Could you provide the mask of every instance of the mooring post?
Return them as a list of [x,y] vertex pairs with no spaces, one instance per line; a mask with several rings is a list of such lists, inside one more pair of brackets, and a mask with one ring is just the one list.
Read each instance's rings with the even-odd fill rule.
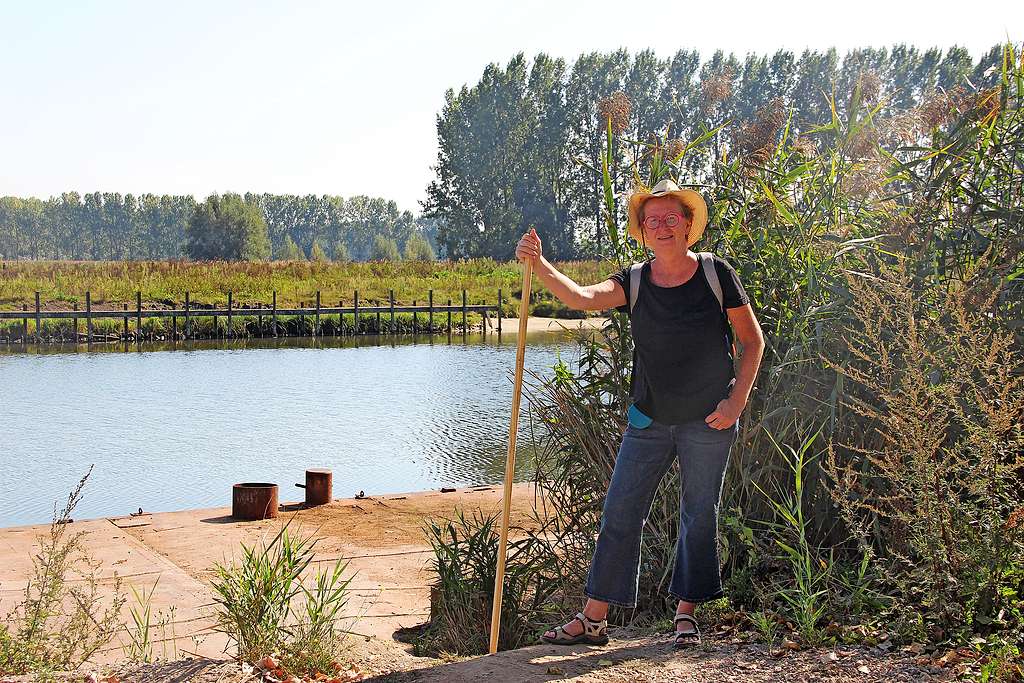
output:
[[191,329],[190,306],[190,295],[188,291],[185,291],[185,298],[184,310],[185,314],[185,340],[191,340]]
[[467,293],[464,288],[462,291],[462,333],[464,337],[467,330]]
[[353,300],[353,321],[352,334],[357,336],[360,332],[360,320],[358,290],[355,290]]
[[395,334],[395,326],[394,295],[394,289],[389,290],[390,321],[390,328],[389,332],[393,335]]
[[315,321],[313,333],[313,337],[319,336],[320,332],[320,318],[321,298],[321,294],[320,290],[316,290],[316,306]]
[[434,326],[433,321],[433,290],[431,289],[428,293],[428,314],[429,334],[433,335],[434,330],[433,329]]
[[142,312],[141,291],[137,291],[136,310],[136,327],[137,341],[141,341],[142,337]]
[[[123,341],[127,341],[129,333],[128,322],[128,316],[124,314],[123,321]],[[128,307],[127,303],[123,303],[123,311],[127,312]]]
[[87,343],[91,345],[93,328],[91,314],[91,295],[88,290],[86,293],[86,307],[87,329]]
[[[73,341],[77,344],[78,330],[78,318],[76,315],[73,319]],[[78,310],[78,305],[77,301],[73,303],[73,310],[77,312]]]
[[228,296],[228,302],[227,325],[226,335],[229,340],[232,336],[233,308],[233,293],[229,289]]
[[339,299],[338,305],[339,309],[339,321],[336,336],[343,336],[343,311],[340,309],[343,309],[343,300]]
[[172,315],[172,331],[171,335],[172,341],[176,342],[178,337],[177,319],[177,315]]
[[[28,343],[28,320],[27,315],[23,319],[23,326],[22,343]],[[22,310],[27,313],[28,308],[26,304],[22,304]]]
[[447,301],[447,334],[450,339],[452,332],[452,300],[449,298]]
[[413,300],[413,334],[416,335],[418,331],[418,325],[417,314],[415,308],[417,304],[417,300]]
[[277,338],[277,309],[276,290],[273,290],[272,297],[272,319],[273,337]]
[[40,294],[37,290],[35,293],[35,339],[38,344],[41,340],[41,327],[40,304]]
[[500,338],[502,330],[502,290],[499,288],[497,298],[497,304],[498,308],[497,313],[497,331]]

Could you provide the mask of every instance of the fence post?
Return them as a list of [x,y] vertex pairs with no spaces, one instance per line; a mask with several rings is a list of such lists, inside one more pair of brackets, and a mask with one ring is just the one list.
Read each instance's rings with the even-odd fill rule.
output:
[[502,330],[502,291],[500,288],[498,291],[498,296],[497,300],[498,304],[497,319],[497,331],[500,338]]
[[190,306],[190,301],[189,299],[190,295],[188,291],[185,292],[185,340],[191,340],[191,329]]
[[40,294],[37,290],[35,293],[35,339],[38,344],[41,340],[41,327],[40,304]]
[[93,327],[92,325],[91,310],[91,295],[88,290],[86,293],[86,306],[87,328],[87,343],[91,344]]
[[227,324],[227,328],[226,335],[229,340],[232,336],[233,306],[233,298],[232,291],[228,291],[228,303]]
[[320,332],[320,316],[321,298],[321,294],[320,290],[316,290],[316,305],[315,322],[312,336],[315,337],[319,336]]
[[462,291],[462,332],[465,337],[467,330],[467,293],[464,288]]
[[360,335],[360,327],[361,323],[359,309],[359,294],[358,290],[354,290],[353,311],[354,309],[353,318],[353,335]]
[[142,314],[141,291],[137,291],[137,304],[136,308],[137,314],[137,319],[136,323],[137,331],[137,342],[142,340]]
[[393,335],[395,334],[395,322],[394,299],[394,289],[389,290],[390,321],[390,326],[389,333]]

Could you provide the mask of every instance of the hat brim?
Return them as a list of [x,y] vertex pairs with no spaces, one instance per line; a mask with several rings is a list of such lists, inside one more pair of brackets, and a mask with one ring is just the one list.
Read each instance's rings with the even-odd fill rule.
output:
[[692,210],[693,218],[688,237],[688,246],[692,245],[700,239],[707,224],[708,211],[706,202],[701,194],[691,189],[680,189],[670,191],[653,193],[649,192],[635,192],[629,197],[628,214],[628,232],[633,238],[642,243],[642,227],[639,220],[640,209],[644,202],[652,198],[668,196],[673,197]]

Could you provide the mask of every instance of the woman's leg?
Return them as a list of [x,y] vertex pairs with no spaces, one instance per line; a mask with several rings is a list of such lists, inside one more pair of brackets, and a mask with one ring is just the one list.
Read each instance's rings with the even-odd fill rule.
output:
[[726,466],[738,429],[736,425],[724,431],[707,426],[701,419],[676,427],[676,443],[680,467],[680,522],[675,563],[670,591],[680,602],[679,609],[691,615],[695,604],[723,596],[717,543],[718,513]]
[[[671,463],[673,444],[670,428],[655,422],[645,429],[627,428],[620,446],[603,509],[601,529],[584,592],[588,597],[583,613],[590,619],[599,620],[606,619],[609,603],[630,607],[635,605],[636,598],[642,528],[650,509],[658,484]],[[569,635],[578,635],[584,629],[578,620],[572,620],[562,627]],[[553,630],[544,634],[554,638]]]
[[625,607],[635,607],[638,585],[642,530],[648,516],[658,485],[671,463],[674,449],[672,430],[669,426],[654,422],[645,429],[627,428],[620,446],[604,504],[600,531],[584,592],[587,597],[603,602]]

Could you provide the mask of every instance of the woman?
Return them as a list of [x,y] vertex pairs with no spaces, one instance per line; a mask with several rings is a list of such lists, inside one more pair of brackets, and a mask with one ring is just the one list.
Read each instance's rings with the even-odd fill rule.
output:
[[[574,309],[629,311],[635,350],[631,390],[633,401],[604,504],[601,527],[584,593],[588,598],[584,609],[568,622],[545,633],[541,640],[555,644],[606,644],[608,606],[636,607],[641,535],[657,486],[675,456],[680,464],[680,528],[670,594],[677,599],[675,646],[700,644],[700,632],[693,614],[696,604],[723,596],[717,547],[717,514],[726,465],[738,430],[737,421],[748,400],[764,347],[761,330],[733,267],[719,257],[700,257],[689,249],[701,237],[707,221],[707,207],[700,194],[663,180],[650,192],[637,192],[629,198],[629,233],[655,255],[640,267],[626,268],[601,283],[582,287],[554,268],[543,256],[541,240],[534,229],[523,236],[515,248],[518,260],[533,259],[535,275],[563,302]],[[729,323],[743,350],[735,373]]]

